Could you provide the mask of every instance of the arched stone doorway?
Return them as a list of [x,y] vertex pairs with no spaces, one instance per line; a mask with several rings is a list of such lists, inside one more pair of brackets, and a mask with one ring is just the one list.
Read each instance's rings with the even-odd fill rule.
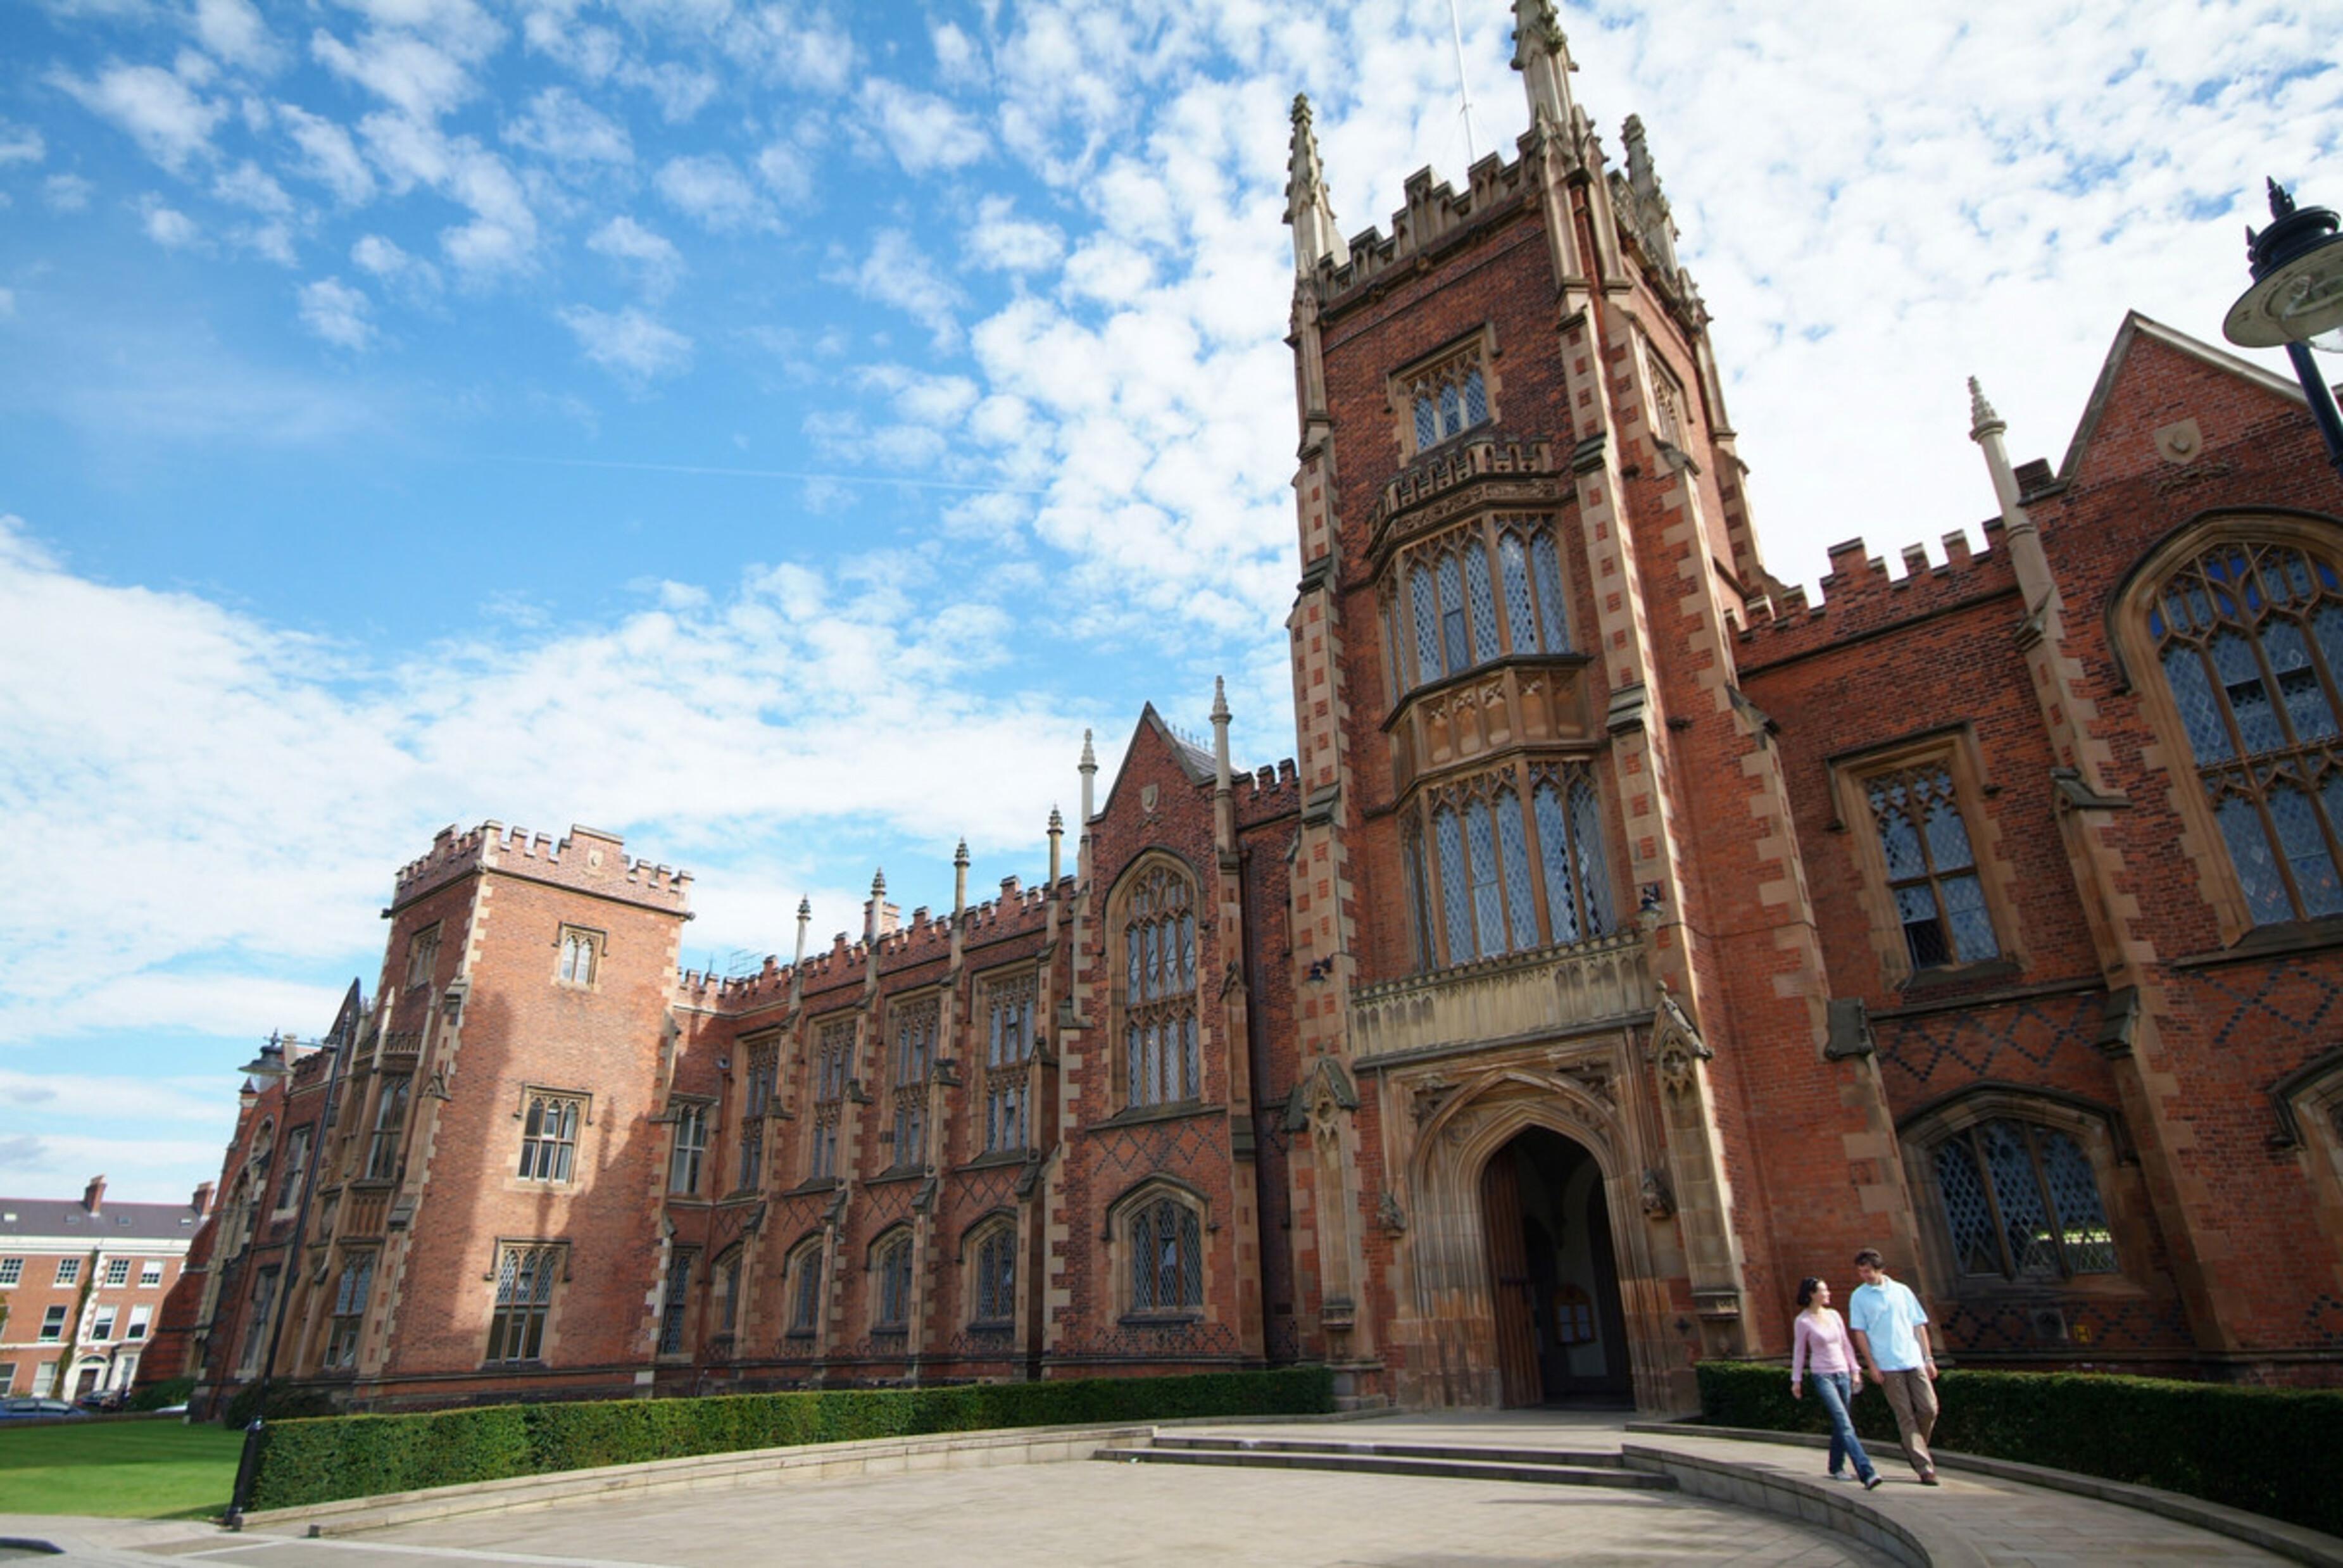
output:
[[1482,1171],[1480,1191],[1503,1403],[1510,1407],[1570,1401],[1632,1402],[1633,1378],[1605,1183],[1600,1162],[1584,1144],[1542,1126],[1527,1126],[1490,1155]]

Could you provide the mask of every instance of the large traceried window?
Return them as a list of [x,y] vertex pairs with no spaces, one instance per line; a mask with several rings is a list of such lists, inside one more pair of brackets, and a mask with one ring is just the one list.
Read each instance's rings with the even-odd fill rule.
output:
[[[1430,789],[1424,799],[1428,833],[1406,822],[1403,840],[1410,849],[1410,886],[1418,902],[1413,923],[1429,969],[1553,944],[1575,943],[1611,934],[1615,928],[1598,797],[1586,765],[1538,763]],[[1521,785],[1524,777],[1530,785],[1525,805]]]
[[567,1183],[572,1177],[578,1127],[584,1108],[580,1098],[535,1091],[528,1096],[518,1171],[519,1179],[554,1183]]
[[499,1250],[496,1287],[485,1361],[493,1363],[518,1363],[541,1360],[555,1288],[563,1266],[563,1248],[550,1244],[507,1244]]
[[1184,1313],[1200,1310],[1202,1302],[1202,1262],[1201,1218],[1195,1207],[1173,1196],[1162,1195],[1145,1198],[1131,1213],[1126,1222],[1130,1249],[1130,1312],[1135,1314]]
[[1482,345],[1475,341],[1403,377],[1402,390],[1414,451],[1419,453],[1489,421],[1492,416],[1486,375],[1483,369]]
[[1030,1147],[1029,1064],[1032,1057],[1036,979],[1031,972],[996,976],[985,987],[987,1008],[984,1149],[988,1152],[1019,1151]]
[[1957,1269],[1964,1275],[1999,1275],[2011,1280],[2117,1271],[2115,1242],[2091,1162],[2074,1138],[2056,1129],[2011,1118],[1997,1118],[1962,1130],[1937,1145],[1933,1153],[1934,1169]]
[[366,1180],[392,1180],[397,1173],[399,1146],[407,1114],[411,1086],[409,1075],[387,1075],[381,1081],[365,1169]]
[[823,1279],[825,1272],[825,1244],[819,1236],[805,1241],[790,1255],[787,1269],[790,1303],[789,1334],[800,1337],[815,1335],[819,1329]]
[[2255,925],[2343,914],[2343,589],[2334,568],[2300,547],[2272,541],[2230,539],[2200,551],[2162,578],[2147,615],[2147,630],[2189,744],[2202,788]]
[[1403,648],[1393,650],[1396,678],[1403,691],[1463,672],[1508,655],[1566,653],[1572,651],[1559,555],[1551,521],[1541,518],[1509,516],[1483,519],[1414,547],[1403,556],[1393,580],[1394,622],[1403,608],[1406,633]]
[[920,1169],[927,1160],[929,1090],[935,1058],[940,1002],[931,998],[899,1006],[891,1010],[892,1041],[890,1073],[892,1113],[890,1166],[904,1170]]
[[822,1024],[817,1034],[812,1123],[809,1138],[809,1180],[836,1178],[844,1105],[850,1080],[857,1024],[852,1018]]
[[1945,759],[1930,759],[1899,770],[1868,777],[1863,787],[1885,865],[1888,889],[1914,970],[1989,960],[2000,953],[1951,769]]
[[1202,1095],[1197,995],[1198,937],[1193,884],[1184,870],[1159,859],[1146,865],[1125,892],[1121,935],[1124,951],[1122,996],[1125,1101],[1133,1108],[1196,1101]]

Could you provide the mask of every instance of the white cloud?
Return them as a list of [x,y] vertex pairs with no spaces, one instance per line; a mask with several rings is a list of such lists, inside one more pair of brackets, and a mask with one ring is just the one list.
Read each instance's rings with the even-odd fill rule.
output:
[[756,163],[758,173],[775,196],[787,203],[803,203],[811,196],[816,186],[814,147],[802,138],[773,141],[759,152]]
[[507,141],[566,164],[598,164],[622,167],[631,164],[635,156],[628,130],[560,86],[543,89],[533,97],[527,111],[505,128]]
[[360,207],[374,199],[377,185],[375,177],[346,127],[312,114],[292,104],[279,103],[274,111],[304,156],[294,172],[327,186],[345,207]]
[[156,163],[176,174],[191,161],[212,156],[211,135],[228,112],[226,105],[204,99],[177,76],[156,66],[116,65],[103,70],[92,80],[61,70],[53,71],[46,79],[86,107],[126,131]]
[[932,25],[930,34],[939,79],[954,87],[970,88],[984,86],[987,75],[980,45],[955,24],[944,22]]
[[337,347],[357,352],[371,346],[377,332],[369,317],[371,307],[366,294],[330,276],[303,285],[298,291],[299,317],[305,327],[319,338]]
[[38,163],[45,157],[45,141],[37,129],[0,119],[0,168],[16,163]]
[[990,150],[989,138],[972,117],[948,100],[874,77],[864,85],[860,95],[860,106],[900,165],[913,176],[960,169],[982,158]]
[[903,311],[928,329],[940,351],[958,347],[962,331],[955,313],[963,297],[904,230],[889,228],[875,236],[870,252],[860,261],[832,270],[829,276],[868,298]]
[[239,225],[228,231],[228,238],[241,247],[283,266],[291,267],[299,265],[291,229],[284,221],[273,221]]
[[447,136],[435,126],[398,114],[367,115],[358,126],[368,150],[394,194],[401,194],[418,183],[439,191],[473,212],[473,220],[441,231],[441,248],[463,281],[481,286],[503,276],[527,271],[533,266],[539,226],[524,187],[503,160],[469,136]]
[[662,325],[635,307],[609,314],[583,306],[564,308],[556,314],[571,331],[588,358],[624,380],[638,387],[682,373],[690,364],[692,339]]
[[278,218],[291,214],[295,204],[281,186],[248,159],[216,177],[211,193],[217,199]]
[[282,58],[282,52],[252,0],[196,0],[192,19],[197,38],[214,55],[229,64],[264,72],[275,69]]
[[312,36],[311,55],[337,75],[372,92],[411,118],[428,123],[472,96],[476,86],[461,58],[426,39],[400,31],[369,30],[353,45],[319,28]]
[[142,201],[143,226],[147,236],[157,244],[171,249],[186,248],[198,243],[200,231],[195,221],[185,214],[162,204],[159,199],[150,196]]
[[663,297],[671,288],[684,268],[681,255],[670,241],[624,215],[609,220],[587,241],[588,249],[626,266],[650,298]]
[[1064,239],[1056,227],[1015,216],[1012,199],[1005,196],[990,196],[980,201],[977,222],[969,234],[968,249],[970,259],[983,267],[1026,274],[1056,265],[1064,253]]
[[414,256],[383,236],[368,234],[354,243],[350,254],[353,264],[411,302],[422,302],[439,293],[442,282],[437,269],[431,263]]
[[736,232],[749,228],[770,226],[771,216],[758,194],[729,159],[719,153],[673,157],[661,166],[654,180],[660,196],[671,206],[714,233]]
[[44,183],[44,199],[52,209],[61,212],[79,212],[86,209],[95,188],[93,182],[76,175],[59,174],[49,176]]

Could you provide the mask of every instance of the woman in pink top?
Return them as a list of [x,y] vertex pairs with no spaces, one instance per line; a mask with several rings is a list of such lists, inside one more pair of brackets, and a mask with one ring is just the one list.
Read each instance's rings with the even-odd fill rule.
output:
[[1852,1395],[1861,1388],[1861,1371],[1842,1318],[1830,1307],[1831,1292],[1826,1282],[1810,1276],[1800,1282],[1796,1304],[1802,1309],[1795,1320],[1792,1367],[1792,1397],[1803,1398],[1805,1373],[1811,1370],[1817,1392],[1833,1426],[1828,1464],[1831,1478],[1846,1479],[1843,1465],[1851,1460],[1854,1474],[1867,1490],[1878,1486],[1881,1479],[1856,1435],[1849,1414]]

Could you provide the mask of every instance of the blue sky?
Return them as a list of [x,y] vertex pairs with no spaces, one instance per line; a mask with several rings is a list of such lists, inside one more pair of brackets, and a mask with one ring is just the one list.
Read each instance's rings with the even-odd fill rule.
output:
[[[722,966],[787,946],[799,894],[815,900],[817,940],[853,924],[875,864],[903,905],[948,903],[951,843],[969,837],[978,885],[1041,870],[1049,808],[1072,809],[1084,727],[1111,769],[1142,700],[1202,729],[1215,673],[1229,678],[1240,757],[1265,763],[1292,749],[1282,621],[1293,587],[1288,236],[1280,222],[1290,95],[1312,93],[1342,231],[1386,223],[1408,172],[1510,146],[1524,120],[1504,6],[1459,0],[1469,126],[1444,4],[1081,3],[813,6],[729,0],[46,0],[0,8],[0,808],[17,849],[0,912],[0,1189],[65,1192],[103,1170],[122,1196],[172,1199],[215,1169],[240,1064],[271,1028],[315,1034],[353,973],[374,982],[388,878],[445,823],[595,824],[699,877],[687,958]],[[1982,375],[2022,457],[2059,455],[2126,307],[2216,338],[2267,171],[2341,203],[2343,1],[1979,7],[1687,1],[1563,7],[1584,102],[1614,150],[1623,116],[1640,113],[1710,307],[1770,564],[1811,583],[1831,541],[1863,533],[1879,553],[1977,523],[1992,504],[1966,431],[1966,375]]]

